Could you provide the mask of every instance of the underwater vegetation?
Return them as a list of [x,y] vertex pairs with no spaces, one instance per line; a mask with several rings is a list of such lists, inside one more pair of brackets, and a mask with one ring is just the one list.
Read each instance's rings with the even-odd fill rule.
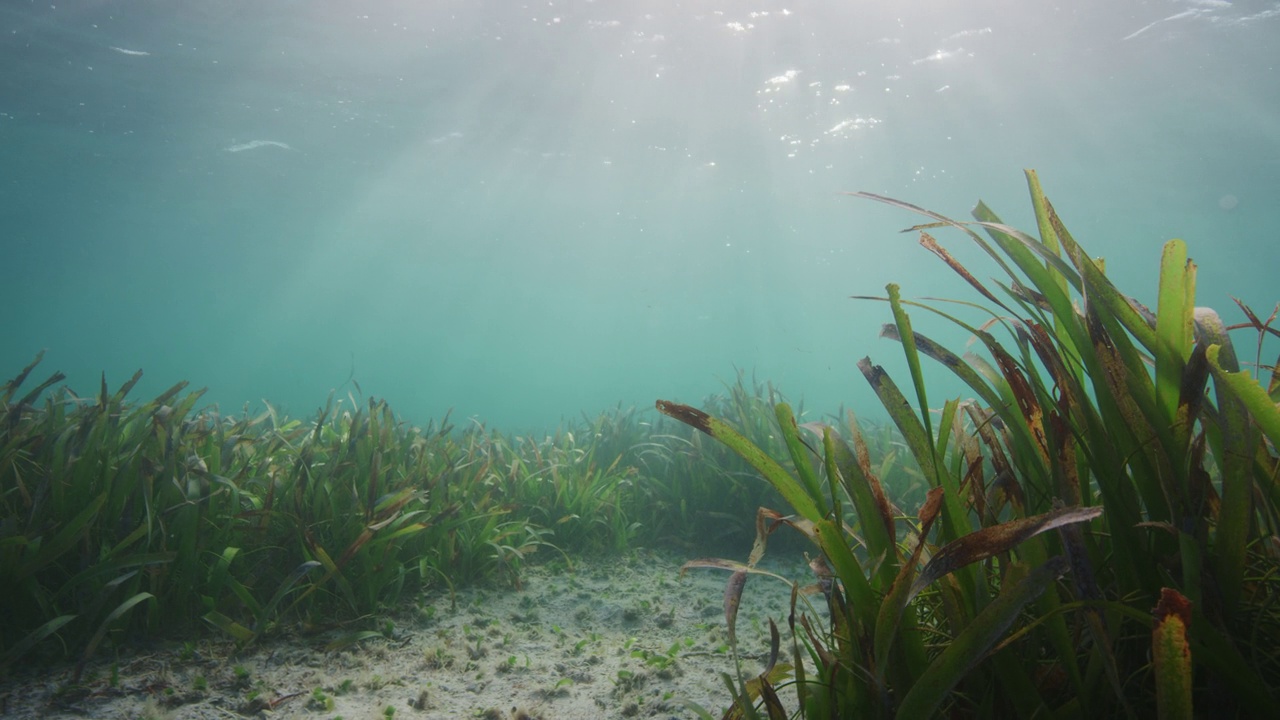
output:
[[[900,201],[864,193],[854,194],[924,215],[929,222],[909,229],[981,297],[951,305],[904,300],[895,284],[886,289],[893,320],[882,331],[904,349],[915,405],[884,369],[865,357],[857,364],[888,412],[930,489],[913,517],[895,508],[855,422],[798,424],[787,403],[774,408],[786,449],[760,448],[719,416],[661,400],[658,409],[733,448],[779,491],[792,515],[762,508],[748,563],[708,558],[687,565],[731,570],[723,601],[731,640],[738,603],[772,532],[789,526],[812,544],[814,584],[793,589],[786,647],[774,625],[767,665],[760,673],[724,676],[734,702],[723,718],[788,718],[787,704],[803,718],[1044,717],[1270,717],[1280,691],[1280,369],[1255,361],[1271,375],[1265,387],[1244,369],[1228,330],[1253,329],[1261,340],[1278,331],[1241,304],[1247,323],[1229,329],[1214,310],[1195,307],[1196,267],[1181,240],[1167,242],[1161,260],[1155,313],[1123,294],[1070,235],[1031,170],[1026,173],[1039,237],[1008,227],[982,202],[972,211],[977,222],[960,222]],[[982,282],[929,234],[939,229],[961,231],[995,262],[1005,279]],[[985,353],[960,356],[915,330],[911,310],[928,312],[967,330]],[[945,401],[939,417],[930,412],[925,366],[930,360],[965,382],[975,399]],[[952,309],[981,312],[982,321],[971,324]]]
[[[356,626],[377,634],[375,614],[426,591],[486,581],[516,588],[534,551],[547,563],[646,546],[704,553],[749,543],[755,508],[780,502],[772,488],[732,451],[673,421],[618,408],[544,437],[511,437],[472,422],[460,429],[445,419],[422,428],[403,423],[381,399],[334,398],[309,421],[285,417],[269,406],[259,415],[228,416],[198,406],[202,391],[188,392],[184,382],[143,403],[129,399],[140,373],[113,391],[104,378],[96,395],[82,398],[64,386],[61,372],[23,392],[39,357],[0,388],[0,578],[0,675],[20,660],[76,659],[81,667],[104,647],[147,638],[175,639],[206,631],[247,645],[279,629],[316,631]],[[763,447],[781,451],[781,435],[770,426],[778,392],[739,375],[722,396],[709,398],[707,409],[734,419]]]
[[[893,316],[881,334],[900,343],[910,378],[907,392],[868,357],[857,363],[892,423],[874,426],[846,414],[811,422],[771,386],[742,375],[698,408],[659,400],[657,417],[618,407],[541,437],[509,436],[478,423],[409,425],[382,400],[346,395],[308,419],[288,418],[269,406],[259,415],[224,415],[181,382],[148,401],[130,398],[140,373],[112,391],[105,379],[91,397],[72,393],[59,372],[27,389],[40,355],[0,389],[0,676],[20,663],[73,659],[81,669],[95,656],[137,641],[212,635],[244,648],[271,636],[339,630],[338,647],[396,632],[378,614],[471,583],[517,589],[530,562],[561,564],[661,545],[697,558],[684,567],[730,571],[722,603],[735,672],[726,676],[728,719],[886,717],[1267,717],[1280,690],[1280,371],[1262,362],[1263,339],[1280,332],[1241,303],[1246,323],[1228,327],[1215,311],[1195,306],[1196,267],[1180,240],[1164,246],[1154,313],[1120,291],[1069,234],[1029,170],[1036,236],[1009,227],[981,202],[967,223],[882,196],[855,194],[927,217],[911,231],[981,297],[947,304],[904,299],[895,284],[881,298]],[[738,608],[770,544],[789,538],[808,549],[811,584],[792,583],[790,616],[770,623],[763,671],[746,668],[735,630]],[[992,259],[1004,279],[982,281],[932,237],[937,230],[959,231]],[[980,351],[959,355],[914,329],[925,312],[961,327]],[[961,379],[973,395],[931,410],[926,370]],[[1246,371],[1230,332],[1256,332],[1258,380]],[[633,649],[644,663],[664,667],[681,653]],[[310,701],[323,711],[329,695],[317,688]],[[721,558],[751,548],[745,562]]]

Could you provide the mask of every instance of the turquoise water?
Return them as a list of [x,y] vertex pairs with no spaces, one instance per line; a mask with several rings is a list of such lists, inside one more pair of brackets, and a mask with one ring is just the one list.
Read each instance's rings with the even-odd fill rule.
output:
[[[44,347],[43,371],[66,370],[71,388],[91,394],[103,370],[113,387],[143,368],[139,399],[186,378],[226,411],[267,400],[293,414],[311,414],[334,388],[385,397],[407,418],[420,424],[447,411],[521,433],[622,404],[648,406],[658,397],[695,403],[743,367],[823,412],[844,403],[870,413],[873,401],[853,363],[866,354],[896,371],[899,348],[876,334],[888,307],[847,298],[899,282],[906,297],[972,294],[901,229],[918,221],[902,211],[840,195],[855,189],[887,194],[961,218],[980,197],[1015,224],[1030,226],[1022,168],[1035,168],[1076,239],[1107,260],[1120,285],[1150,302],[1160,247],[1168,237],[1184,237],[1200,267],[1199,300],[1237,321],[1229,295],[1268,313],[1276,301],[1280,251],[1273,214],[1280,185],[1280,2],[1015,2],[511,2],[500,0],[9,2],[0,5],[0,375],[11,376]],[[982,277],[994,275],[955,234],[942,237]],[[965,338],[921,317],[916,328],[962,344]]]

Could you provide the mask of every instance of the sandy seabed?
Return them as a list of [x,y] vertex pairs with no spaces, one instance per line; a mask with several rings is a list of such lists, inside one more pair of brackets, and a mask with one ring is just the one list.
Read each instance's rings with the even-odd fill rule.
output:
[[[624,558],[576,561],[572,570],[533,567],[526,571],[520,588],[460,588],[452,599],[447,590],[429,592],[396,612],[361,624],[319,632],[283,631],[244,649],[215,636],[191,642],[102,651],[86,668],[79,685],[71,685],[74,665],[17,671],[0,683],[0,717],[9,718],[316,718],[358,720],[381,718],[456,718],[568,720],[606,718],[698,718],[697,705],[718,718],[730,699],[721,674],[733,672],[723,608],[727,571],[691,568],[682,578],[678,569],[690,557],[641,551]],[[774,578],[752,575],[743,595],[736,628],[744,673],[751,677],[761,670],[769,652],[769,617],[779,622],[785,658],[791,643],[786,625],[790,585]],[[812,580],[801,557],[763,562],[761,567],[803,584]],[[352,633],[377,627],[378,635],[354,642]]]

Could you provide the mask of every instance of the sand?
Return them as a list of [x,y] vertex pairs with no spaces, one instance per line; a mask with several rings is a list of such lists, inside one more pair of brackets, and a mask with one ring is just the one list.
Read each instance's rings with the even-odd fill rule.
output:
[[[520,588],[459,588],[454,598],[443,588],[406,601],[398,612],[345,627],[307,632],[300,628],[281,629],[244,650],[211,633],[199,640],[104,650],[87,666],[79,686],[70,685],[74,665],[18,671],[0,683],[0,710],[5,718],[295,718],[542,718],[546,720],[612,718],[699,718],[698,706],[718,718],[730,699],[720,674],[733,671],[723,611],[723,592],[728,572],[696,568],[679,578],[679,568],[688,556],[640,551],[626,558],[595,561],[576,560],[573,569],[536,567],[527,570]],[[790,586],[772,578],[753,575],[745,590],[736,629],[745,673],[758,674],[768,654],[768,618],[777,619],[787,656],[790,645],[786,624]],[[801,557],[761,565],[803,584],[811,579]],[[356,641],[352,634],[377,628],[375,636]]]

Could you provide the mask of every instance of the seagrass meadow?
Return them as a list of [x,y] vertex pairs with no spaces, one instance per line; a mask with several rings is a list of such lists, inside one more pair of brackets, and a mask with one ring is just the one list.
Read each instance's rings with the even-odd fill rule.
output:
[[1271,719],[1280,705],[1280,246],[1274,238],[1280,183],[1279,0],[538,0],[62,0],[0,1],[0,720],[400,720],[1117,720]]
[[[181,383],[150,399],[131,397],[139,377],[78,396],[34,360],[0,389],[0,670],[7,676],[6,706],[17,706],[33,667],[53,669],[54,689],[19,707],[35,714],[98,712],[123,695],[117,659],[142,646],[190,664],[199,646],[228,676],[220,691],[200,674],[180,693],[171,674],[131,693],[152,697],[145,714],[192,713],[212,705],[251,715],[281,712],[324,716],[355,685],[332,677],[271,696],[238,661],[263,648],[319,643],[327,654],[406,641],[405,616],[420,620],[478,587],[516,599],[530,576],[563,573],[583,599],[621,586],[609,573],[656,549],[674,576],[729,572],[722,593],[702,589],[702,631],[723,632],[708,650],[691,636],[651,650],[644,633],[681,629],[673,585],[618,612],[625,623],[653,614],[616,653],[637,665],[616,669],[608,714],[739,718],[964,717],[1267,717],[1280,689],[1280,371],[1259,356],[1276,319],[1241,304],[1228,314],[1195,305],[1197,267],[1176,239],[1152,263],[1159,301],[1152,311],[1111,283],[1104,263],[1075,241],[1030,170],[1026,173],[1036,231],[1011,228],[982,202],[965,222],[876,194],[855,195],[924,217],[910,232],[975,293],[969,300],[909,300],[892,284],[884,297],[857,298],[887,305],[882,335],[899,343],[908,375],[896,379],[869,357],[856,361],[889,420],[869,425],[848,412],[807,420],[773,387],[743,375],[697,407],[659,399],[656,412],[616,408],[542,436],[507,435],[477,422],[409,425],[383,401],[350,392],[305,420],[276,413],[223,415]],[[739,636],[738,610],[757,590],[753,574],[787,590],[780,613],[754,620],[749,648]],[[511,707],[510,717],[558,717],[556,702],[592,676],[561,666],[531,710]],[[677,697],[678,670],[697,666],[723,677],[720,708]],[[934,237],[945,234],[975,243],[999,276],[985,281]],[[544,620],[565,659],[606,641],[588,629],[575,644],[557,619]],[[484,640],[474,620],[459,627],[475,679],[486,675]],[[929,338],[929,326],[958,324],[974,343],[964,355]],[[929,382],[949,374],[964,383],[964,397],[933,398]],[[496,652],[493,677],[518,678],[519,655]],[[538,603],[524,596],[510,622],[536,626]],[[453,667],[443,644],[426,651],[425,672]],[[784,575],[765,553],[808,560]],[[586,592],[574,574],[602,573],[600,589]],[[429,712],[426,689],[400,711]],[[508,717],[507,708],[472,709],[474,716]]]
[[[18,392],[40,358],[5,385],[4,524],[4,668],[41,649],[88,660],[104,640],[215,628],[249,644],[286,618],[292,622],[365,617],[430,587],[452,592],[460,585],[489,579],[517,589],[527,556],[539,549],[571,566],[570,553],[624,552],[637,545],[750,542],[750,517],[773,493],[725,450],[666,422],[642,422],[633,410],[613,410],[547,437],[509,437],[474,424],[460,430],[446,420],[424,428],[407,426],[380,400],[335,401],[309,421],[279,417],[270,409],[260,416],[225,417],[212,410],[196,410],[201,392],[186,392],[181,384],[148,401],[130,402],[131,381],[83,399],[61,386],[58,372],[22,395]],[[740,380],[727,395],[709,400],[710,407],[764,435],[772,391]]]

